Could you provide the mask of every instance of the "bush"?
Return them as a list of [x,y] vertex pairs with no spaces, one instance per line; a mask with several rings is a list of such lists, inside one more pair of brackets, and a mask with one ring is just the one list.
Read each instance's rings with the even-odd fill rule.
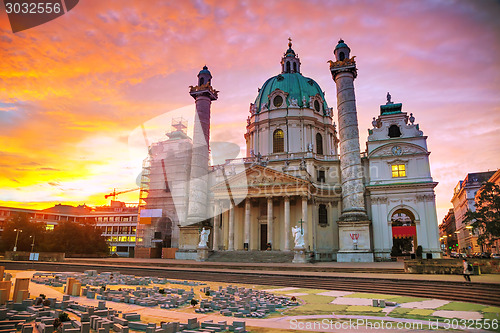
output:
[[196,299],[192,299],[190,303],[192,307],[193,306],[194,307],[195,306],[199,303],[198,302]]
[[210,296],[210,292],[208,289],[205,293],[205,294],[207,297]]
[[46,295],[44,294],[40,294],[39,297],[43,299],[46,299]]
[[70,321],[70,319],[68,313],[64,312],[62,312],[60,313],[58,318],[61,323],[64,322]]
[[164,289],[160,289],[157,291],[161,294],[165,294],[165,290]]
[[51,303],[48,299],[44,299],[42,304],[44,305],[42,306],[50,306],[51,304]]

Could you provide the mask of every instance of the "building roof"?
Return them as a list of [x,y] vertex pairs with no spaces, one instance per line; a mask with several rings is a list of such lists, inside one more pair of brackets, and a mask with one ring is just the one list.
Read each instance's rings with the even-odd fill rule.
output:
[[306,77],[299,73],[282,73],[267,80],[259,91],[259,93],[255,101],[256,111],[258,113],[260,112],[263,105],[267,103],[268,109],[271,104],[269,100],[269,96],[274,90],[279,89],[289,94],[286,103],[281,107],[286,107],[290,105],[290,98],[297,100],[299,107],[303,107],[303,97],[305,97],[308,104],[310,97],[319,94],[324,102],[323,110],[327,110],[328,106],[325,100],[323,92],[318,84],[313,79]]

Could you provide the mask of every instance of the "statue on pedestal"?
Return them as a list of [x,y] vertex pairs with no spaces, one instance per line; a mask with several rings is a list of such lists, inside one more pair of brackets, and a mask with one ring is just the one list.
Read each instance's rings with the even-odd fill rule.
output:
[[203,228],[200,233],[200,241],[198,245],[199,248],[203,248],[207,247],[208,239],[210,232],[210,230],[208,229]]
[[296,248],[304,248],[305,246],[303,231],[302,231],[301,227],[297,226],[292,228],[292,233],[294,237],[295,247]]

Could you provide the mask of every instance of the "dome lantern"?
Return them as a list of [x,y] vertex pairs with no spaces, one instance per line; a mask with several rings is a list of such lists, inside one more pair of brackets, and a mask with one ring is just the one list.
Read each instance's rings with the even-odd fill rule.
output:
[[350,48],[345,44],[344,40],[340,39],[336,47],[335,46],[334,54],[336,58],[336,61],[343,61],[350,58]]
[[292,48],[292,41],[290,37],[289,39],[288,48],[284,54],[284,55],[281,61],[282,69],[282,74],[285,73],[300,73],[300,60]]

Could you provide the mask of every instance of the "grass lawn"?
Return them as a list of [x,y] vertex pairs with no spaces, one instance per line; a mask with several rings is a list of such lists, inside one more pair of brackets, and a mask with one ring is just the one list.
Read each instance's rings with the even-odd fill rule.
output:
[[435,310],[429,309],[409,309],[412,311],[408,312],[408,315],[419,316],[424,316],[426,317],[431,316],[434,311]]
[[399,304],[413,302],[419,302],[429,300],[428,298],[411,297],[407,296],[396,296],[392,295],[390,299],[390,301],[395,302]]
[[451,302],[449,303],[444,305],[440,307],[436,308],[436,310],[443,310],[462,311],[480,311],[486,308],[488,308],[488,306],[473,303],[455,302]]
[[495,313],[500,314],[500,307],[489,306],[489,307],[484,308],[480,310],[481,312],[486,313]]
[[331,314],[338,311],[343,311],[348,307],[345,305],[341,305],[331,304],[329,303],[335,299],[335,297],[316,295],[307,295],[296,297],[302,303],[306,303],[306,304],[293,308],[284,311],[283,315],[289,316],[302,315],[310,315]]
[[335,314],[339,314],[360,315],[364,315],[381,316],[385,316],[385,313],[382,312],[382,308],[378,308],[369,306],[353,305],[347,307],[344,311],[340,311]]
[[400,308],[398,307],[389,313],[388,316],[395,318],[419,319],[422,320],[434,319],[437,317],[432,317],[432,312],[433,314],[434,310],[426,309],[416,309]]

